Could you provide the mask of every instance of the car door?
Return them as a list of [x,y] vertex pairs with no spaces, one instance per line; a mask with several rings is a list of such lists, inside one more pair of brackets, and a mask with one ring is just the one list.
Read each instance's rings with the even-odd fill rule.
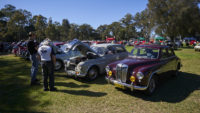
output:
[[128,53],[124,47],[119,45],[117,45],[115,46],[116,54],[116,60],[121,60],[127,57],[128,55]]
[[106,56],[109,60],[109,63],[113,62],[120,59],[118,54],[117,53],[116,48],[113,46],[109,46],[107,47],[108,51],[108,54],[104,56]]
[[177,66],[177,58],[174,53],[173,49],[169,48],[168,50],[169,60],[169,71],[172,72],[175,70],[176,70]]
[[159,74],[162,75],[167,75],[170,69],[170,64],[169,60],[170,62],[167,48],[162,48],[160,51],[160,61],[161,65],[159,70]]

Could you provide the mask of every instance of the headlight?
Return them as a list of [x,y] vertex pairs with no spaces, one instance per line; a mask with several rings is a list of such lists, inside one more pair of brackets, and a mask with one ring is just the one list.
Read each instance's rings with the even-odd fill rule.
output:
[[64,64],[68,67],[69,67],[70,61],[71,60],[64,60]]
[[137,75],[136,75],[139,80],[139,81],[144,78],[144,74],[142,72],[138,72]]
[[107,65],[105,69],[107,73],[110,71],[110,67],[108,66]]
[[112,71],[109,71],[108,74],[110,76],[112,76]]
[[135,77],[133,76],[131,76],[130,79],[131,82],[135,82]]

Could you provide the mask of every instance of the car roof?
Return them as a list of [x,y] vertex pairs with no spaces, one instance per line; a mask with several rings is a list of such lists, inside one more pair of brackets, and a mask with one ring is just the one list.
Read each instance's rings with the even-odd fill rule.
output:
[[150,45],[139,45],[135,47],[140,47],[153,48],[159,49],[164,48],[171,48],[169,46],[165,45],[159,45],[154,44]]
[[122,46],[119,44],[108,43],[105,43],[101,44],[97,44],[91,45],[97,47],[102,47],[115,46]]

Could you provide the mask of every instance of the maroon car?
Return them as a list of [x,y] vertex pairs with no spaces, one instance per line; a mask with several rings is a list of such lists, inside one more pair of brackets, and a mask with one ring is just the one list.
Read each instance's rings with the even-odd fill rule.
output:
[[173,49],[168,46],[154,45],[139,45],[141,46],[136,46],[131,52],[131,54],[128,58],[118,61],[112,63],[107,66],[106,69],[107,74],[106,79],[109,83],[114,84],[116,87],[124,89],[128,88],[132,90],[130,91],[137,90],[142,90],[146,92],[146,94],[151,94],[154,92],[159,79],[158,78],[163,76],[166,75],[170,75],[177,76],[181,65],[180,59],[176,56],[173,50]]

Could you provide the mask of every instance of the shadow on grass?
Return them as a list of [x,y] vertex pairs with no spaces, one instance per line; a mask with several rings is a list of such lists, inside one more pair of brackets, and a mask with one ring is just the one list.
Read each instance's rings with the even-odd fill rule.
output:
[[107,84],[106,80],[105,79],[105,75],[100,75],[99,77],[94,80],[91,81],[86,78],[76,78],[76,80],[83,83],[92,84],[97,84],[102,85]]
[[6,52],[0,52],[0,55],[8,55],[12,53]]
[[164,78],[166,79],[162,79],[159,82],[157,89],[153,95],[152,96],[148,96],[143,93],[140,91],[136,91],[132,92],[129,90],[122,91],[128,94],[132,95],[136,97],[141,98],[148,101],[158,102],[161,101],[173,103],[180,102],[187,98],[190,94],[196,90],[200,90],[200,75],[192,74],[193,73],[180,72],[178,77],[173,78],[169,77]]
[[105,75],[101,75],[94,80],[90,81],[86,78],[74,77],[75,76],[70,77],[72,76],[68,76],[65,74],[55,74],[56,77],[62,77],[67,78],[71,78],[83,83],[92,84],[97,84],[102,85],[107,84],[107,83],[105,79]]
[[96,97],[101,97],[107,95],[107,93],[101,92],[94,92],[86,90],[59,90],[59,92],[68,93],[68,94],[77,95],[83,96]]
[[62,82],[57,82],[56,81],[55,86],[64,86],[72,88],[79,88],[83,87],[86,88],[91,86],[88,85],[79,85],[72,82],[68,83]]
[[32,107],[37,106],[40,102],[31,97],[30,95],[33,91],[30,90],[37,90],[42,88],[41,86],[31,87],[30,88],[29,83],[30,82],[26,81],[30,79],[30,69],[25,62],[20,61],[12,56],[7,56],[11,58],[0,58],[0,113],[9,112],[13,113],[34,112],[38,112],[34,110],[33,111]]

